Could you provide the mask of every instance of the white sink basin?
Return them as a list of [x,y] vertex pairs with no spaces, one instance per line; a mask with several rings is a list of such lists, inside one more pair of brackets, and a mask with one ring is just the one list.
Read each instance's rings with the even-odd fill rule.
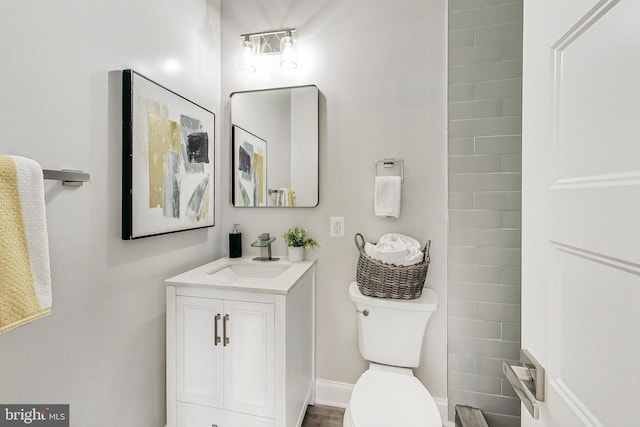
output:
[[258,261],[249,256],[237,258],[221,258],[178,275],[166,280],[167,284],[179,286],[198,286],[247,291],[267,292],[277,294],[286,294],[309,270],[315,264],[315,260],[304,260],[300,262],[291,263],[284,258],[277,261]]
[[214,278],[218,280],[226,281],[242,279],[267,279],[276,278],[290,267],[289,265],[280,265],[267,264],[266,260],[264,264],[247,264],[243,263],[233,264],[229,264],[221,269],[208,273]]

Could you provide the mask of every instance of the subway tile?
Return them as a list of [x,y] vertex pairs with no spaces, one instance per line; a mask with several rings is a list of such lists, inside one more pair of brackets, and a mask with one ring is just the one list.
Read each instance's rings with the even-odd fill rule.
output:
[[503,109],[502,100],[496,99],[491,100],[473,101],[449,103],[448,108],[448,112],[449,120],[469,119],[478,118],[501,117]]
[[522,112],[522,97],[509,97],[501,99],[502,105],[502,116],[520,116],[521,118]]
[[450,190],[455,191],[486,192],[496,192],[494,191],[507,192],[517,190],[521,190],[521,173],[466,173],[462,174],[449,174],[449,186]]
[[468,283],[449,282],[448,287],[448,297],[463,301],[467,301],[491,303],[519,304],[521,301],[521,290],[520,286],[512,285],[490,284]]
[[480,155],[472,155],[470,156],[449,156],[448,161],[448,170],[449,174],[470,173],[481,173],[492,172],[494,173],[501,172],[503,161],[501,157]]
[[461,48],[449,49],[448,62],[448,67],[494,62],[502,60],[504,55],[502,46],[498,45],[481,45],[479,46],[474,46]]
[[449,13],[449,30],[455,30],[501,24],[512,22],[518,22],[522,20],[522,4],[518,3],[511,3],[478,9]]
[[482,412],[489,426],[494,427],[521,427],[521,419],[519,415],[513,416],[486,412]]
[[475,149],[477,154],[517,154],[522,152],[522,139],[521,135],[508,135],[504,136],[499,136],[479,137],[475,138]]
[[474,359],[475,369],[475,373],[482,375],[492,376],[502,378],[504,377],[503,368],[503,360],[512,363],[518,363],[519,357],[519,350],[517,356],[518,357],[511,358],[481,357],[477,357]]
[[469,101],[474,100],[475,92],[475,84],[451,84],[448,88],[448,103],[455,102]]
[[449,336],[468,337],[490,339],[501,339],[502,333],[501,323],[492,321],[488,321],[465,319],[449,319],[448,328],[449,332]]
[[522,157],[519,153],[515,155],[505,155],[501,156],[501,171],[506,172],[522,172]]
[[521,134],[522,122],[521,117],[493,117],[491,118],[463,119],[453,120],[449,120],[449,137],[476,137],[487,136],[506,135]]
[[474,206],[474,192],[451,192],[451,187],[448,196],[449,209],[472,209]]
[[475,319],[508,322],[521,322],[521,304],[507,304],[485,303],[475,303]]
[[459,247],[449,246],[447,255],[448,263],[453,264],[472,264],[475,256],[475,248],[471,247]]
[[475,34],[473,29],[466,29],[462,30],[454,31],[449,31],[448,36],[448,43],[449,49],[454,48],[458,48],[472,46],[474,45],[475,40],[474,38]]
[[522,78],[522,60],[516,60],[510,61],[500,60],[502,61],[481,63],[469,65],[449,66],[448,73],[449,82],[458,84],[465,83],[485,82],[497,80]]
[[501,56],[501,60],[505,61],[510,60],[522,60],[523,56],[523,52],[522,41],[504,41],[500,43]]
[[454,299],[449,298],[447,302],[447,310],[449,318],[460,318],[473,319],[475,316],[475,307],[474,303],[466,301],[457,301]]
[[517,3],[522,1],[520,0],[449,0],[449,11],[456,11],[471,10],[500,5],[504,4]]
[[496,210],[449,210],[449,228],[501,228],[503,223],[501,211]]
[[452,246],[478,246],[501,247],[521,247],[521,235],[520,230],[488,229],[451,229],[449,233],[449,244]]
[[495,43],[505,41],[519,41],[522,46],[523,32],[522,22],[510,22],[510,23],[481,27],[475,29],[475,42],[478,44],[482,44]]
[[522,203],[522,196],[520,191],[489,191],[485,192],[475,192],[475,208],[478,209],[518,210],[520,210]]
[[474,357],[469,355],[454,354],[448,353],[448,369],[449,371],[470,373],[474,373],[474,368],[475,362]]
[[448,264],[448,281],[453,282],[482,283],[499,283],[502,272],[500,267],[492,266],[480,266],[456,264]]
[[515,266],[513,267],[503,267],[502,269],[501,284],[508,285],[521,285],[521,266]]
[[475,143],[474,138],[470,137],[463,138],[450,138],[448,142],[448,155],[467,155],[474,154],[475,147]]
[[502,216],[501,225],[502,228],[516,228],[520,229],[522,222],[522,214],[520,210],[510,210],[508,211],[501,211],[501,218]]
[[490,99],[495,98],[518,97],[522,96],[522,78],[515,78],[513,79],[506,79],[494,81],[476,83],[475,88],[475,99]]
[[521,323],[502,323],[501,326],[502,331],[501,332],[501,339],[505,341],[521,342]]
[[511,266],[517,266],[521,265],[521,248],[484,247],[476,248],[475,255],[474,264],[479,265],[488,265]]
[[449,352],[477,356],[475,357],[515,360],[519,357],[520,345],[516,343],[494,340],[474,338],[464,337],[452,337],[450,336],[448,340]]
[[458,390],[467,391],[497,395],[502,395],[502,387],[501,380],[497,378],[466,373],[449,372],[448,377],[448,386],[450,390]]

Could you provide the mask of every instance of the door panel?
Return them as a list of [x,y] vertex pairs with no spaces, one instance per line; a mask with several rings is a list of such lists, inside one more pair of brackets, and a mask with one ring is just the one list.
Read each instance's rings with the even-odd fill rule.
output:
[[540,421],[533,420],[526,410],[522,411],[522,426],[629,426],[636,422],[635,404],[640,398],[640,393],[632,380],[635,355],[640,349],[640,339],[633,329],[640,323],[640,159],[640,5],[637,0],[604,0],[599,2],[583,0],[524,0],[523,126],[523,330],[522,343],[546,368],[546,399],[540,406]]

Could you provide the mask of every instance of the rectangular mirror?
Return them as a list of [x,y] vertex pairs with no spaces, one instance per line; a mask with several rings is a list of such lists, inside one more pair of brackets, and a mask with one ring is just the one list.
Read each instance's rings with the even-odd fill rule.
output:
[[232,204],[237,207],[316,207],[319,201],[318,170],[318,109],[319,91],[315,85],[303,86],[231,93],[230,101],[232,132]]

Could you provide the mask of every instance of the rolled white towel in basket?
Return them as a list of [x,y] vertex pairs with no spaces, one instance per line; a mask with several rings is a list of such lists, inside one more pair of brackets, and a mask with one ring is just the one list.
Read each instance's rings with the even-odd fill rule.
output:
[[415,239],[411,237],[396,233],[389,233],[382,236],[376,245],[366,242],[364,248],[366,254],[372,258],[382,262],[399,266],[407,266],[416,264],[422,262],[424,257],[420,243]]

